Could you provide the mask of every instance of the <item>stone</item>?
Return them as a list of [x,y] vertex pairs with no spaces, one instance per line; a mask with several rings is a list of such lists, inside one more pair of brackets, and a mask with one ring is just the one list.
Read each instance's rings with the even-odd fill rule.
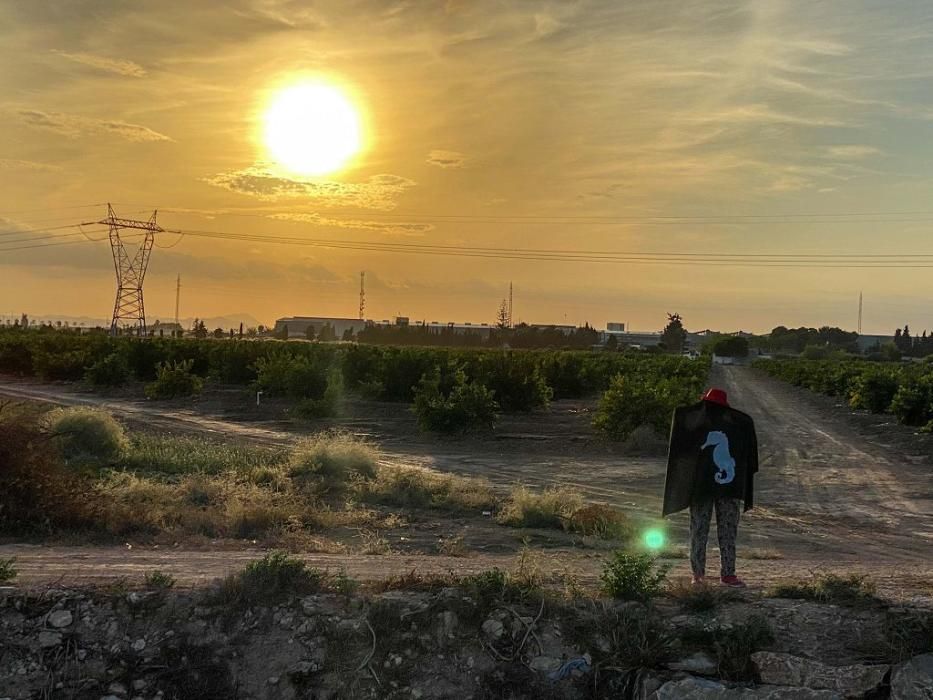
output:
[[830,666],[817,661],[798,657],[789,654],[769,652],[755,652],[751,658],[760,682],[764,684],[790,686],[799,686],[814,689],[836,690],[846,695],[862,695],[878,687],[882,682],[888,670],[887,666],[873,665]]
[[918,655],[893,669],[891,679],[891,700],[933,700],[933,654]]
[[445,639],[450,639],[454,637],[458,621],[456,613],[452,611],[443,611],[437,616],[438,626],[438,635],[441,640]]
[[549,673],[555,671],[561,667],[562,663],[560,659],[558,658],[547,656],[537,656],[532,659],[529,665],[531,670],[543,673]]
[[108,689],[108,693],[115,696],[122,697],[126,697],[128,693],[126,686],[122,683],[118,682],[114,682],[109,685]]
[[137,652],[143,651],[146,647],[146,642],[144,638],[139,638],[132,643],[132,649]]
[[62,635],[60,632],[48,630],[41,630],[38,636],[39,645],[43,648],[50,648],[58,646],[62,640]]
[[148,682],[144,679],[137,679],[132,682],[132,686],[134,690],[139,691],[144,690],[148,686]]
[[656,692],[649,696],[649,700],[844,700],[844,696],[837,691],[781,686],[773,686],[763,685],[752,688],[730,688],[716,681],[692,677],[666,682]]
[[493,640],[497,640],[501,638],[504,632],[504,626],[502,622],[498,620],[490,618],[485,621],[482,625],[482,630],[486,637]]
[[66,627],[71,625],[73,621],[73,615],[71,611],[67,610],[57,610],[52,612],[48,616],[47,621],[50,626],[58,629]]
[[698,652],[697,653],[673,663],[668,664],[668,669],[676,671],[681,671],[692,674],[704,676],[714,676],[718,674],[719,668],[718,661],[705,652]]

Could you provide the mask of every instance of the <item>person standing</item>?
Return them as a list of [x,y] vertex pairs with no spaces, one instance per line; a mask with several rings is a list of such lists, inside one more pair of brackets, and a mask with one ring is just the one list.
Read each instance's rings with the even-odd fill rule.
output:
[[720,580],[723,585],[740,588],[746,585],[736,574],[736,539],[741,511],[752,509],[754,502],[754,477],[758,470],[758,445],[753,418],[730,406],[726,392],[717,388],[710,388],[699,402],[675,409],[672,422],[662,517],[690,508],[690,558],[694,584],[705,582],[707,542],[712,516],[715,509],[721,560]]

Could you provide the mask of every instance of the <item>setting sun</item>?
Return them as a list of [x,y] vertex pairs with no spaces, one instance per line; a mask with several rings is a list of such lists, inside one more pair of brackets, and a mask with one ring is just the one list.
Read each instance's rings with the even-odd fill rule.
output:
[[361,149],[361,127],[358,113],[351,101],[336,87],[318,83],[306,83],[284,89],[274,97],[264,116],[264,142],[273,160],[291,172],[302,175],[320,176],[339,170]]

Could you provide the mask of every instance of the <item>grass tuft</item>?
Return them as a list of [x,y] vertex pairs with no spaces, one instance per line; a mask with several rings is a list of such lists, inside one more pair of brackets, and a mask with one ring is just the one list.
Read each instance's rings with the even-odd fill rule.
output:
[[161,590],[167,590],[175,586],[176,580],[172,575],[159,570],[153,570],[145,574],[145,586],[150,589]]
[[714,587],[708,583],[694,584],[687,580],[681,579],[676,582],[672,582],[668,587],[666,593],[673,600],[686,612],[700,613],[714,610],[724,603],[736,598],[734,590]]
[[18,574],[18,572],[15,566],[15,558],[10,558],[8,559],[0,559],[0,584],[7,583],[15,579]]
[[474,512],[492,508],[496,499],[491,485],[486,480],[452,475],[415,467],[380,466],[372,480],[357,480],[354,486],[358,497],[366,502],[408,508],[430,508],[456,512]]
[[301,560],[281,551],[276,551],[268,554],[261,559],[248,564],[243,571],[228,576],[223,582],[214,602],[220,604],[240,609],[258,605],[274,605],[295,596],[311,594],[321,591],[325,586],[325,575],[320,571],[310,568]]
[[562,528],[583,505],[582,497],[579,492],[567,487],[550,487],[539,493],[533,492],[524,486],[514,488],[508,500],[497,515],[497,520],[500,524],[515,527]]
[[624,600],[646,601],[662,593],[664,582],[670,569],[668,565],[658,565],[656,559],[648,553],[631,553],[618,550],[606,564],[601,575],[602,591],[609,596]]
[[344,488],[354,478],[372,479],[376,476],[377,464],[380,454],[377,448],[369,442],[345,432],[328,432],[306,439],[297,444],[290,457],[288,465],[288,474],[294,481],[326,488]]
[[73,464],[102,467],[117,461],[127,452],[128,442],[122,426],[108,413],[101,409],[86,407],[55,408],[44,417],[43,426],[52,435],[66,462]]
[[808,600],[823,603],[851,606],[873,604],[878,602],[875,584],[864,575],[854,574],[843,576],[831,574],[817,574],[809,580],[779,584],[771,588],[768,593],[770,597]]

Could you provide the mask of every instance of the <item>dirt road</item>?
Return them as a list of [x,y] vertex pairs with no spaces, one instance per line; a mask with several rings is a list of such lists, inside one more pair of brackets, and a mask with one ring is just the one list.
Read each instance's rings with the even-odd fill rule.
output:
[[[933,577],[933,473],[929,462],[899,451],[896,447],[862,437],[851,425],[847,412],[744,367],[715,367],[711,382],[726,387],[734,404],[753,415],[759,428],[762,464],[758,482],[756,508],[745,516],[740,534],[740,549],[763,548],[779,551],[782,561],[743,561],[743,570],[763,580],[825,566],[868,571],[895,583],[902,577],[921,582]],[[664,458],[622,458],[605,454],[580,454],[572,443],[550,452],[478,441],[424,445],[396,439],[384,442],[388,463],[421,465],[444,471],[484,476],[503,488],[522,482],[533,486],[572,484],[590,499],[611,503],[645,519],[658,513],[664,476]],[[127,575],[121,567],[173,568],[212,579],[256,552],[149,551],[91,548],[37,548],[0,545],[0,557],[16,555],[25,582],[53,581],[62,573],[84,571],[86,575]],[[202,433],[269,444],[283,444],[295,439],[287,425],[247,423],[190,409],[167,409],[151,402],[104,399],[63,387],[0,380],[0,395],[69,404],[102,405],[131,423],[144,424],[150,429]],[[485,555],[451,561],[441,557],[372,557],[340,555],[341,564],[356,575],[416,568],[437,571],[467,567],[471,570],[501,565],[497,556]],[[562,560],[578,562],[580,571],[590,575],[599,568],[593,555],[562,552]],[[672,542],[685,542],[686,516],[679,513],[669,524]],[[336,555],[311,555],[316,559]]]

